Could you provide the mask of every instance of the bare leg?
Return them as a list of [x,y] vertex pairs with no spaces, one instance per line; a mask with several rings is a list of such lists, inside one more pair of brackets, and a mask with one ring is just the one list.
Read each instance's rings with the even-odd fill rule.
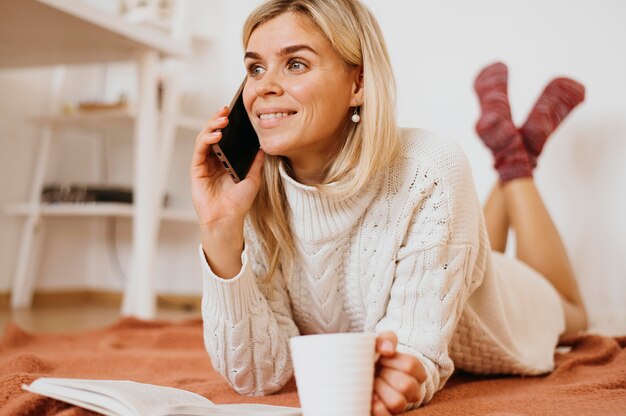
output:
[[499,185],[497,183],[493,188],[488,198],[483,210],[488,234],[492,249],[499,252],[504,253],[506,248],[509,226],[509,221],[505,197]]
[[493,191],[485,207],[486,224],[492,248],[498,251],[504,251],[509,224],[516,231],[517,257],[543,275],[555,288],[561,296],[566,323],[565,333],[587,328],[587,315],[565,248],[533,181],[532,172],[546,140],[570,111],[584,99],[584,87],[575,81],[563,78],[555,80],[548,85],[531,111],[527,121],[520,130],[516,128],[511,117],[510,105],[508,99],[508,68],[502,63],[495,63],[483,69],[476,78],[474,87],[479,99],[481,115],[476,125],[476,131],[483,142],[491,151],[494,157],[494,165],[499,175],[502,185]]
[[518,258],[547,278],[559,293],[562,299],[566,323],[566,334],[587,328],[587,316],[583,301],[568,257],[564,246],[556,228],[544,204],[532,178],[520,178],[504,183],[501,187],[507,209],[508,217],[516,233],[517,253]]

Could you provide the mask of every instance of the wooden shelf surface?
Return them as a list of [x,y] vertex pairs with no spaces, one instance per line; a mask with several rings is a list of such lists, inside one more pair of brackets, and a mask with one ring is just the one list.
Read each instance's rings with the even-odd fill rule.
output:
[[[135,110],[129,109],[119,110],[110,110],[94,112],[78,112],[66,115],[60,115],[52,117],[43,117],[35,120],[42,124],[48,124],[57,127],[72,127],[104,129],[119,129],[131,127],[136,118]],[[184,130],[198,132],[202,129],[206,121],[197,117],[183,116],[179,116],[176,121],[177,127]]]
[[132,59],[139,51],[154,50],[164,56],[184,58],[190,54],[190,47],[155,29],[130,23],[118,16],[96,8],[80,0],[0,0],[0,68],[89,63]]
[[[129,218],[133,216],[133,207],[131,204],[119,203],[43,203],[40,207],[40,215],[47,217],[127,217]],[[196,222],[196,216],[193,210],[182,208],[164,208],[162,212],[161,218],[166,221],[189,222]],[[5,209],[6,215],[23,216],[29,216],[35,211],[36,206],[26,203],[9,204]]]

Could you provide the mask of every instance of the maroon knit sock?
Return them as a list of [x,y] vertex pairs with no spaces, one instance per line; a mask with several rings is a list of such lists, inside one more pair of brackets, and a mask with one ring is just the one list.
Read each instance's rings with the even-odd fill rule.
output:
[[521,135],[516,128],[512,120],[508,97],[508,68],[502,63],[495,63],[482,70],[476,78],[474,86],[479,99],[482,113],[476,125],[476,131],[485,144],[492,152],[495,162],[494,166],[500,177],[501,183],[520,177],[532,177],[532,164]]
[[519,130],[522,136],[534,167],[537,159],[543,148],[547,139],[563,120],[571,111],[575,107],[584,100],[585,94],[585,90],[584,86],[573,80],[566,78],[556,78],[549,83],[540,96],[530,113],[527,120]]

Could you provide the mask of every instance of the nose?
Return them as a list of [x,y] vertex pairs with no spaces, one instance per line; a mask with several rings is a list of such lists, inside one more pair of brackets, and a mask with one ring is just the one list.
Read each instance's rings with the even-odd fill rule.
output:
[[268,70],[257,83],[255,90],[257,96],[282,95],[283,91],[279,77],[279,75],[275,73],[275,71]]

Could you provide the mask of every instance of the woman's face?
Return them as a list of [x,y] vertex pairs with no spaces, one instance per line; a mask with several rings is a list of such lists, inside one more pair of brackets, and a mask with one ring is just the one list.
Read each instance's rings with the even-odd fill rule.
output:
[[306,157],[320,157],[327,160],[336,152],[343,142],[344,130],[350,116],[350,107],[360,105],[359,68],[349,67],[339,55],[318,28],[308,18],[292,13],[285,13],[256,27],[249,40],[245,55],[245,62],[248,72],[248,79],[243,92],[244,103],[264,151],[268,154],[285,156],[291,160]]

